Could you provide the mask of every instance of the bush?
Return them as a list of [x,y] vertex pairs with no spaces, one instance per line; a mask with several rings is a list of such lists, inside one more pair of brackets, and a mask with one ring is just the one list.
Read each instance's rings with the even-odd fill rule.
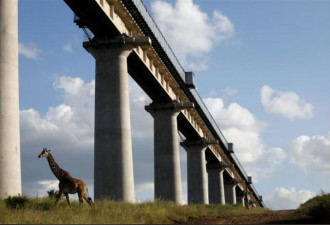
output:
[[41,202],[36,204],[36,209],[43,210],[49,210],[53,208],[54,208],[53,204],[52,204],[48,202]]
[[329,216],[330,208],[330,193],[326,194],[327,193],[321,193],[321,194],[310,199],[306,202],[300,205],[300,207],[296,210],[300,213],[303,213],[314,218],[315,219],[319,221],[326,222],[330,222],[330,214]]
[[6,207],[10,209],[22,209],[26,206],[29,201],[29,198],[26,196],[22,196],[18,195],[20,196],[10,196],[6,199],[5,200]]

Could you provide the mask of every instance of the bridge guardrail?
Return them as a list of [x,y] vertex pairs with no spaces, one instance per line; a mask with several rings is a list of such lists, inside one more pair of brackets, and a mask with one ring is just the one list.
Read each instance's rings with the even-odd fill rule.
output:
[[163,49],[166,52],[172,63],[180,75],[184,82],[185,78],[185,72],[182,66],[175,55],[173,51],[166,40],[156,23],[148,11],[145,5],[142,0],[129,0],[134,3],[136,7],[139,11],[152,31],[155,36]]

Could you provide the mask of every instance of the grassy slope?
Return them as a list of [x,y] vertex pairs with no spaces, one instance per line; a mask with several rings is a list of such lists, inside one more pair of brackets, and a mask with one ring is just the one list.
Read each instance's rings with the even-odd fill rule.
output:
[[58,206],[54,207],[54,200],[44,199],[31,199],[27,201],[22,209],[8,209],[4,201],[0,201],[0,223],[48,223],[46,224],[55,223],[106,223],[145,223],[149,224],[154,223],[171,223],[179,221],[183,222],[192,219],[198,219],[206,217],[213,217],[233,215],[262,214],[267,213],[268,209],[257,208],[250,210],[246,210],[241,206],[202,205],[178,206],[170,202],[150,202],[135,204],[120,202],[106,201],[96,202],[96,206],[93,210],[86,204],[80,208],[75,201],[70,209],[67,205],[65,201],[61,201]]
[[77,223],[82,224],[86,223],[90,224],[95,223],[113,223],[117,224],[138,223],[148,224],[157,223],[174,223],[178,222],[183,223],[229,223],[238,224],[246,223],[250,224],[265,223],[320,223],[330,223],[330,194],[321,194],[309,200],[303,204],[296,210],[288,210],[272,211],[262,208],[254,208],[247,210],[240,205],[233,206],[227,205],[190,205],[178,206],[173,203],[160,201],[134,204],[121,202],[105,201],[100,201],[95,203],[95,208],[91,209],[86,203],[80,208],[77,202],[73,202],[71,209],[64,200],[60,201],[57,207],[54,206],[54,199],[50,198],[40,198],[30,199],[24,196],[7,200],[7,205],[4,200],[0,201],[0,223],[21,223],[46,224]]
[[321,194],[316,196],[310,199],[303,204],[302,203],[298,209],[297,208],[297,213],[308,215],[316,220],[316,222],[326,223],[330,223],[330,193],[323,193]]

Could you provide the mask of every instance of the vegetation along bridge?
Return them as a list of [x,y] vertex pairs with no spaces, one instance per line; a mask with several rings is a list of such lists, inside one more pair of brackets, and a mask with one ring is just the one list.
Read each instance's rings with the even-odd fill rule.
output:
[[[135,202],[129,99],[128,73],[154,102],[144,107],[154,119],[154,199],[170,200],[182,205],[182,196],[178,130],[186,139],[179,144],[187,151],[188,191],[188,203],[243,204],[264,207],[264,203],[252,183],[252,178],[247,175],[235,155],[233,149],[233,143],[228,143],[210,114],[195,88],[193,72],[188,72],[184,70],[141,0],[64,0],[74,13],[74,22],[86,33],[86,40],[82,45],[96,60],[95,88],[94,191],[95,199],[109,198],[131,202]],[[9,127],[5,107],[18,111],[18,102],[8,100],[7,94],[18,95],[17,79],[6,80],[6,68],[13,70],[18,69],[2,59],[6,56],[1,52],[0,88],[1,113],[0,124],[0,150],[1,156],[10,151],[19,153],[19,144],[15,138],[8,141],[3,133]],[[0,198],[6,193],[16,194],[20,192],[20,179],[16,179],[20,174],[11,170],[20,170],[20,162],[12,159],[0,157]],[[5,43],[17,46],[17,39],[7,38],[8,32],[1,30],[1,50],[6,51]],[[17,30],[8,13],[1,10],[1,23],[6,23]],[[15,11],[13,6],[1,0],[1,8],[7,7],[8,12]],[[11,134],[14,138],[19,129],[13,127]],[[8,88],[6,82],[13,84]],[[10,164],[3,161],[13,160]],[[248,201],[243,199],[247,195]],[[18,187],[13,189],[13,185]]]

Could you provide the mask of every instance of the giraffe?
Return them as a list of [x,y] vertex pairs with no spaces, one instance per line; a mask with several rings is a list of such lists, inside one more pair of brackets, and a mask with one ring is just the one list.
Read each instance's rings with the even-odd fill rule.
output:
[[68,203],[70,207],[71,205],[69,198],[69,194],[73,194],[78,193],[79,201],[79,205],[83,205],[83,199],[93,208],[94,204],[92,200],[88,195],[88,188],[85,182],[79,179],[75,178],[72,177],[70,173],[60,168],[54,159],[49,149],[43,147],[43,151],[38,155],[38,158],[41,158],[46,157],[48,161],[50,167],[53,173],[57,178],[59,181],[59,192],[57,196],[56,197],[55,205],[57,204],[63,193],[65,196]]

